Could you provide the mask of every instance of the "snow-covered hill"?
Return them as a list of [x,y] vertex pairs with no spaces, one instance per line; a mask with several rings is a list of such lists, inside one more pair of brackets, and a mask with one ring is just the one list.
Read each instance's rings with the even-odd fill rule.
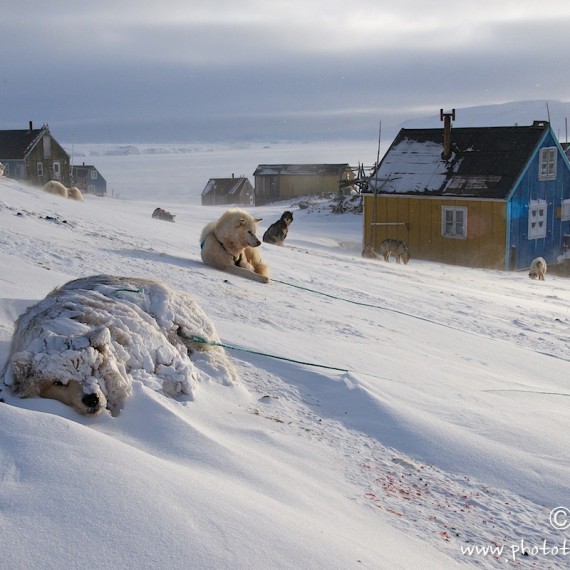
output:
[[[16,182],[0,179],[0,367],[7,358],[13,323],[26,307],[69,279],[101,272],[154,278],[193,296],[215,324],[240,377],[238,386],[202,383],[191,402],[170,400],[138,383],[119,417],[84,418],[54,400],[18,399],[4,389],[0,406],[0,489],[3,568],[273,569],[439,569],[459,567],[567,568],[570,556],[560,552],[569,531],[554,528],[549,519],[552,509],[570,507],[568,488],[570,438],[568,429],[570,280],[548,275],[545,282],[532,281],[524,274],[461,268],[413,260],[405,267],[361,258],[362,217],[354,214],[333,215],[324,203],[303,211],[286,202],[252,209],[262,220],[260,233],[286,209],[293,208],[295,219],[284,247],[261,245],[274,279],[268,286],[225,275],[200,263],[198,238],[202,226],[222,213],[222,208],[197,206],[197,199],[162,201],[145,191],[133,200],[88,197],[80,203],[51,196]],[[157,204],[177,214],[175,224],[150,219]],[[516,550],[522,545],[530,549],[526,557]]]

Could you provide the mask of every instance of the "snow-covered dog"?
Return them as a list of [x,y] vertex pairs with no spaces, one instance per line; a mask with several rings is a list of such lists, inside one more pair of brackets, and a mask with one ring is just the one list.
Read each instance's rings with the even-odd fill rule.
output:
[[68,198],[68,191],[67,187],[60,182],[56,180],[51,180],[42,187],[43,191],[53,194],[58,195],[65,198]]
[[83,195],[79,188],[78,188],[74,186],[67,189],[68,193],[68,198],[79,201],[83,201]]
[[53,291],[43,300],[32,306],[17,320],[7,364],[2,374],[4,383],[22,398],[35,396],[56,399],[70,406],[81,414],[98,415],[107,408],[116,416],[132,392],[132,381],[140,381],[147,386],[168,396],[193,395],[193,390],[201,378],[207,377],[210,370],[217,381],[229,385],[236,380],[235,372],[223,349],[207,344],[220,342],[211,321],[192,298],[156,282],[143,279],[98,275],[72,281]]
[[250,214],[240,209],[234,208],[228,210],[217,220],[208,224],[203,228],[200,239],[202,260],[207,264],[218,269],[237,275],[265,283],[269,282],[269,270],[256,249],[261,243],[256,235],[257,225],[261,220],[253,218]]
[[547,266],[546,262],[543,257],[536,257],[532,262],[529,271],[529,277],[533,279],[545,280],[545,275],[547,271]]
[[51,180],[42,187],[43,191],[63,197],[79,201],[83,201],[83,195],[79,189],[80,188],[74,187],[68,188],[60,182],[56,180]]

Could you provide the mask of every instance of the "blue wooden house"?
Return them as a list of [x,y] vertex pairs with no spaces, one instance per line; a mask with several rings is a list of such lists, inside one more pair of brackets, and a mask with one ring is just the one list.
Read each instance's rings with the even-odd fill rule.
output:
[[376,249],[384,238],[402,239],[408,243],[413,258],[468,266],[512,270],[527,269],[535,256],[543,256],[548,263],[555,263],[570,253],[570,162],[548,122],[537,121],[531,126],[451,128],[451,121],[447,119],[442,129],[401,129],[370,179],[368,192],[364,198],[364,243],[370,243]]
[[83,163],[80,165],[72,165],[71,181],[71,185],[77,187],[85,194],[92,194],[98,196],[106,196],[107,192],[107,185],[106,180],[97,169],[95,166]]

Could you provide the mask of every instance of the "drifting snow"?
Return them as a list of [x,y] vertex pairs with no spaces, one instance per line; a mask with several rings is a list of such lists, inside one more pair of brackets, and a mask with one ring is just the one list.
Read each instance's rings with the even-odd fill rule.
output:
[[[204,224],[220,216],[224,208],[197,208],[202,184],[197,184],[194,203],[175,201],[160,204],[177,215],[175,225],[150,219],[155,202],[87,198],[83,203],[61,200],[8,180],[0,184],[0,305],[0,365],[6,360],[14,322],[26,308],[71,279],[103,272],[156,279],[195,298],[217,329],[240,378],[232,387],[207,379],[195,388],[193,401],[175,401],[134,380],[132,396],[119,417],[84,418],[55,401],[17,398],[4,389],[0,457],[3,554],[5,567],[208,568],[398,568],[509,567],[566,568],[569,557],[552,549],[562,546],[568,532],[551,526],[548,516],[554,507],[569,506],[568,364],[570,288],[568,280],[549,275],[544,283],[531,280],[524,274],[469,269],[413,260],[407,266],[361,259],[362,215],[332,215],[328,209],[296,210],[285,247],[260,246],[274,278],[268,286],[234,278],[201,264],[197,237]],[[253,209],[262,219],[260,234],[291,205],[287,203]],[[467,547],[497,547],[496,551],[469,555]],[[522,542],[530,548],[528,557],[513,551]],[[543,543],[552,551],[538,552]]]

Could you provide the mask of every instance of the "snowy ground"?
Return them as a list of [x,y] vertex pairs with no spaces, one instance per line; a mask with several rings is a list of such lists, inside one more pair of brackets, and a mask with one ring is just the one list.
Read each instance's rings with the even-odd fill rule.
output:
[[[330,214],[327,207],[299,210],[289,202],[251,209],[263,219],[259,234],[287,208],[296,216],[284,247],[261,245],[274,280],[267,286],[226,275],[200,263],[198,236],[203,225],[220,215],[224,208],[197,206],[198,199],[155,202],[143,189],[136,200],[87,197],[81,204],[0,178],[0,367],[6,360],[15,319],[29,305],[43,298],[52,288],[78,277],[100,273],[154,278],[192,296],[212,320],[241,378],[237,387],[205,382],[197,388],[193,401],[174,401],[138,383],[119,417],[84,418],[54,400],[17,399],[5,389],[1,395],[0,514],[3,568],[131,568],[302,569],[560,568],[570,567],[570,534],[548,521],[553,508],[562,507],[553,521],[564,527],[570,502],[568,487],[570,436],[568,431],[570,280],[548,274],[545,282],[531,281],[525,274],[469,269],[413,260],[406,266],[361,259],[362,216]],[[159,205],[177,214],[175,224],[151,219],[149,214]]]

